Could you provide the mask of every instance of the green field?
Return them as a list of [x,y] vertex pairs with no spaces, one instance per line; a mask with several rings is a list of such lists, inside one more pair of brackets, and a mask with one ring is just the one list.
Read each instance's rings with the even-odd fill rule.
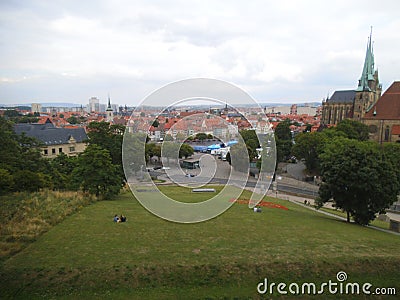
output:
[[[258,283],[266,277],[273,282],[311,282],[320,283],[336,279],[336,272],[345,271],[350,282],[371,283],[376,287],[395,287],[400,294],[400,237],[368,228],[346,223],[284,200],[265,199],[285,206],[289,209],[263,208],[262,213],[255,213],[244,204],[235,204],[226,212],[217,218],[197,224],[182,224],[165,221],[146,211],[129,192],[125,192],[113,201],[100,201],[85,207],[48,231],[22,251],[5,261],[0,270],[0,298],[117,299],[271,299],[270,295],[259,296],[256,289]],[[196,202],[210,196],[206,194],[193,194],[183,188],[163,187],[169,196]],[[119,224],[112,222],[113,215],[122,213],[128,217],[128,222]],[[396,299],[396,296],[379,297],[364,296],[354,299]],[[348,296],[324,296],[319,299],[353,299]],[[302,299],[308,297],[292,295],[286,299]],[[250,197],[246,191],[241,198]]]

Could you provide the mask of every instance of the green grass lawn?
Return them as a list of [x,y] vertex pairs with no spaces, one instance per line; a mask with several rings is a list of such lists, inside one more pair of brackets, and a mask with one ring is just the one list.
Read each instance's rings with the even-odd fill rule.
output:
[[[273,198],[265,200],[286,206],[288,210],[264,207],[262,213],[255,213],[243,204],[235,204],[221,216],[205,222],[194,224],[182,224],[165,221],[146,211],[130,193],[123,193],[115,200],[98,202],[84,208],[44,234],[22,251],[5,261],[0,268],[0,299],[6,298],[125,299],[269,299],[268,295],[260,298],[256,289],[258,283],[266,277],[273,282],[313,282],[318,283],[335,280],[337,271],[346,271],[350,282],[369,282],[378,287],[395,287],[400,294],[400,237],[368,228],[346,223],[291,203]],[[177,187],[161,187],[169,196],[196,202],[210,197],[210,194],[195,194]],[[128,217],[127,223],[112,223],[113,215],[122,213]],[[324,295],[323,299],[343,299],[343,297]],[[241,198],[250,197],[246,191]],[[296,299],[308,298],[296,295]],[[376,299],[369,297],[357,299]]]
[[[389,222],[386,222],[381,220],[375,219],[370,224],[370,226],[372,226],[384,229],[389,230]],[[339,210],[323,207],[319,209],[321,210],[341,217],[346,218],[347,216],[348,215],[340,210]]]

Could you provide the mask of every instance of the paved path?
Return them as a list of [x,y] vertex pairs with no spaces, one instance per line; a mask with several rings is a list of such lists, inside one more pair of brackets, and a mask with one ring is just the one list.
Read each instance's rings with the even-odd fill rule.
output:
[[[301,197],[289,195],[281,193],[269,192],[267,195],[281,199],[290,201],[290,202],[320,213],[326,215],[342,220],[346,221],[346,218],[320,210],[316,210],[313,206],[314,204],[314,200],[312,199]],[[368,228],[400,236],[400,233],[392,231],[369,225]],[[396,219],[396,221],[398,217],[400,220],[400,216],[399,214],[391,213],[387,213],[390,218],[393,214]],[[304,204],[304,200],[310,201],[310,205],[306,205]],[[329,202],[327,206],[327,207],[332,208],[331,204]]]

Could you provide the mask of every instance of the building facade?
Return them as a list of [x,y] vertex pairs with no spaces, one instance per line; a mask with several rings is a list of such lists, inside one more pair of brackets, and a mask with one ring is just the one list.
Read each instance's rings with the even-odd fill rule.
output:
[[24,134],[28,137],[32,137],[42,142],[41,151],[42,156],[49,158],[54,158],[61,153],[63,153],[69,156],[75,156],[84,151],[87,145],[86,142],[88,138],[84,128],[61,128],[55,127],[53,123],[48,119],[45,124],[29,124],[25,123],[21,124],[15,124],[14,129],[17,134]]
[[384,93],[379,99],[366,113],[362,120],[364,124],[368,125],[370,138],[380,143],[387,142],[400,142],[400,81],[395,81]]

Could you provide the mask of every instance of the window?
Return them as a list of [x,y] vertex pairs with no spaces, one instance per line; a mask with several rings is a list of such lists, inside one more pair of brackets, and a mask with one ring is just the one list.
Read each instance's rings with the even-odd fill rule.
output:
[[48,150],[46,149],[44,149],[44,155],[48,155]]
[[69,151],[72,152],[76,151],[75,150],[75,147],[71,146],[70,148],[69,146]]
[[63,152],[62,148],[59,148],[59,153],[62,153]]
[[55,154],[56,153],[56,149],[54,148],[52,148],[52,154]]
[[390,129],[389,131],[389,126],[386,126],[385,133],[384,141],[387,142],[389,141],[389,135]]

